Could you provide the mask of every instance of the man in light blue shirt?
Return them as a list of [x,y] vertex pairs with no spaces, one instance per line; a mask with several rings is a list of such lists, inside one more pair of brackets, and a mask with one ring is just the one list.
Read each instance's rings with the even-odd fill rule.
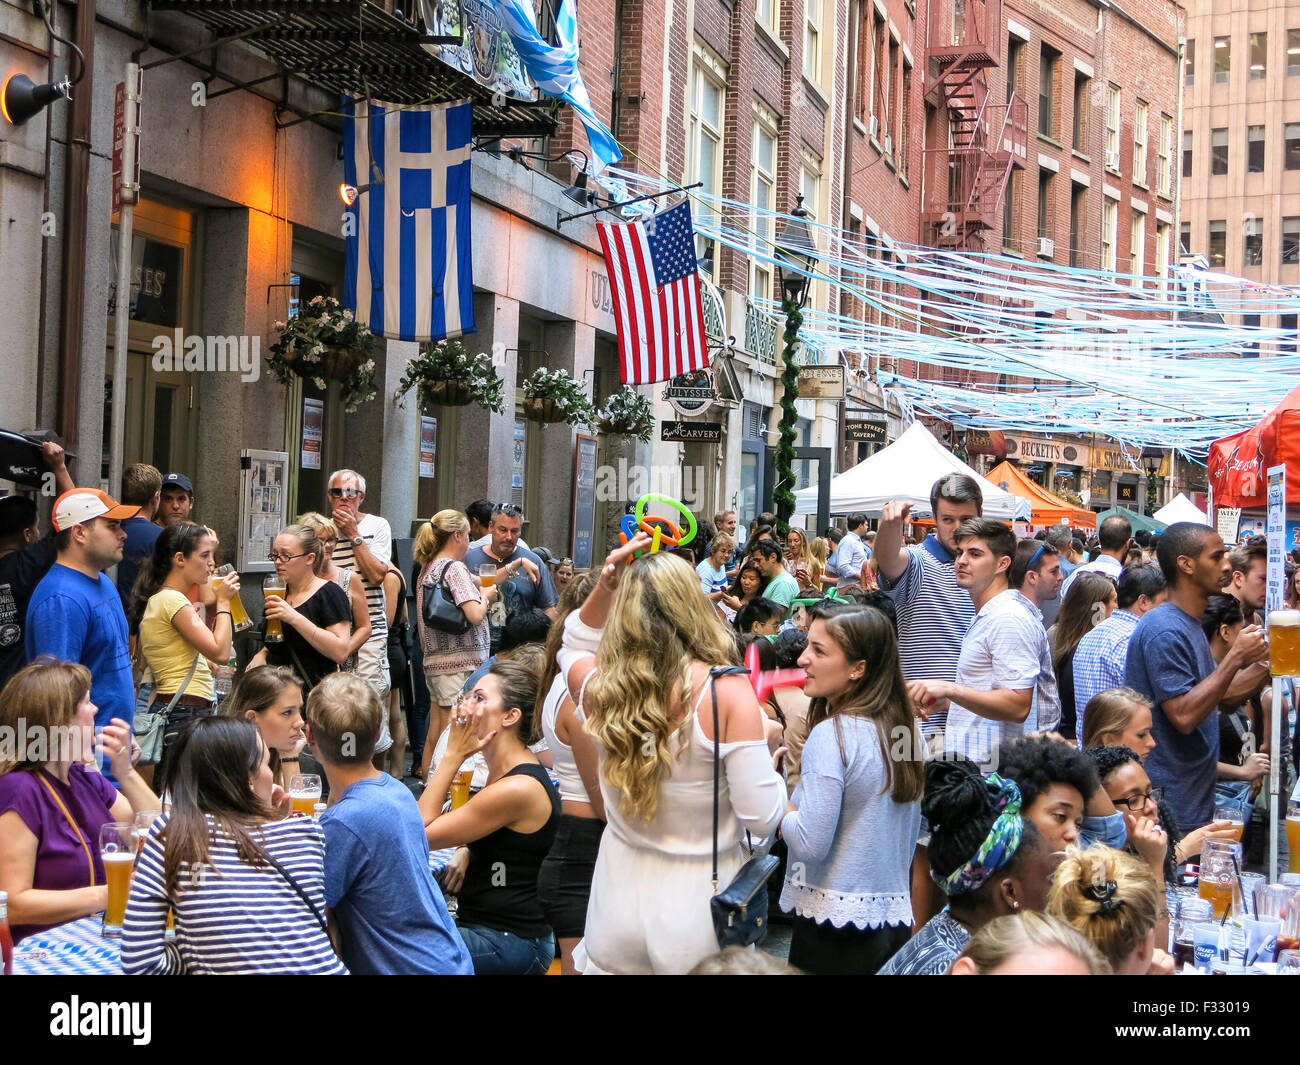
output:
[[848,532],[841,541],[836,554],[836,562],[838,578],[837,587],[841,592],[851,587],[861,588],[861,569],[872,555],[862,539],[862,535],[867,531],[867,519],[864,514],[856,513],[848,516]]

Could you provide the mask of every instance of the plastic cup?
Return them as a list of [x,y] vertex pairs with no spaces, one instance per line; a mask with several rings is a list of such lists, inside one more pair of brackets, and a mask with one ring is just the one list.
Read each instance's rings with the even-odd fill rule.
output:
[[1194,948],[1194,965],[1201,972],[1210,972],[1213,964],[1218,959],[1220,931],[1219,923],[1202,921],[1193,923],[1192,929]]
[[316,804],[321,802],[322,789],[321,778],[313,774],[295,774],[290,777],[289,790],[292,814],[313,817]]

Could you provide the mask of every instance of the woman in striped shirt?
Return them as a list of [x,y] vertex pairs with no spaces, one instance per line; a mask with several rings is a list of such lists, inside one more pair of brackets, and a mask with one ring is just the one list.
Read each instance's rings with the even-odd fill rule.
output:
[[[347,970],[335,954],[325,925],[323,884],[324,834],[311,818],[280,819],[288,797],[273,784],[267,748],[255,724],[216,716],[198,720],[175,754],[171,811],[153,825],[138,862],[124,921],[121,961],[126,974],[346,974]],[[174,911],[176,939],[165,940],[168,908]]]

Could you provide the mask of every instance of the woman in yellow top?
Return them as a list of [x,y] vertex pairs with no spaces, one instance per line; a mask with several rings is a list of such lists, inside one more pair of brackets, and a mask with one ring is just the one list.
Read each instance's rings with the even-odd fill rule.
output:
[[157,715],[167,711],[157,771],[158,787],[165,790],[169,749],[191,720],[215,713],[213,678],[208,662],[226,662],[231,655],[233,633],[230,601],[238,592],[238,579],[236,575],[214,584],[216,619],[210,630],[187,594],[196,584],[201,590],[209,583],[214,566],[215,536],[204,526],[181,522],[165,529],[158,538],[152,557],[143,564],[132,593],[131,620],[138,624],[140,646],[156,684],[149,711]]

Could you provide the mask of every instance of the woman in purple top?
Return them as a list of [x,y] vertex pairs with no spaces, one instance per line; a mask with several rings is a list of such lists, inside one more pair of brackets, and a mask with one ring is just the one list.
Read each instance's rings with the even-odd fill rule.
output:
[[89,698],[91,675],[84,666],[42,657],[14,675],[0,694],[0,890],[9,893],[9,918],[15,940],[62,923],[103,911],[107,903],[107,888],[98,839],[103,823],[132,820],[133,810],[160,809],[160,803],[131,764],[133,738],[129,724],[116,718],[103,729],[100,748],[122,788],[121,794],[92,766],[85,763],[95,745],[94,724],[96,708]]

